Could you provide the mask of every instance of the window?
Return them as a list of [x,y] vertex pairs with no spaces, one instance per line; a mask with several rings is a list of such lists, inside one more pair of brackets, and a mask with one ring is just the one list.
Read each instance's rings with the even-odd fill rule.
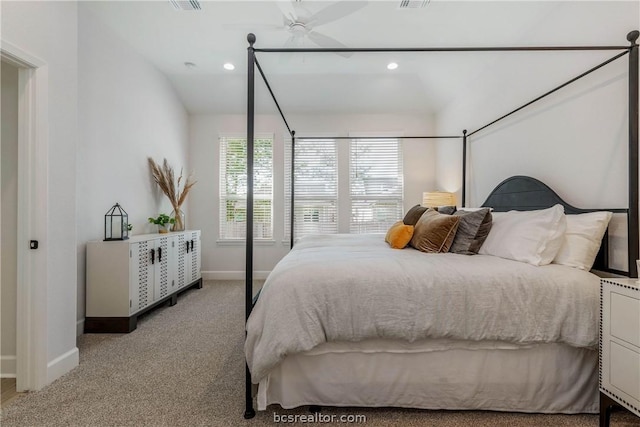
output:
[[356,138],[351,140],[350,151],[350,184],[351,206],[350,233],[367,233],[384,232],[403,215],[403,165],[401,145],[401,141],[395,138],[383,139]]
[[[337,212],[338,206],[338,185],[337,152],[336,142],[333,138],[321,139],[302,139],[296,139],[295,154],[295,222],[294,229],[296,238],[309,234],[329,234],[338,232]],[[291,143],[289,139],[285,159],[285,188],[285,229],[286,239],[290,234],[291,186]]]
[[[220,240],[246,239],[247,170],[247,142],[246,138],[220,136]],[[254,137],[254,239],[273,239],[272,207],[273,203],[273,136]]]

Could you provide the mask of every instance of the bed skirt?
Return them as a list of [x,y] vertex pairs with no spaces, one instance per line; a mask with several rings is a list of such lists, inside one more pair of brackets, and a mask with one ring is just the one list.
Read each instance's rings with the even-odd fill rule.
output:
[[498,342],[482,342],[434,340],[411,344],[384,340],[373,340],[356,343],[326,343],[310,351],[288,357],[259,383],[257,398],[258,410],[265,410],[268,405],[277,404],[284,408],[312,405],[347,407],[400,407],[425,409],[484,410],[547,413],[598,413],[598,352],[594,350],[553,343],[524,346]]

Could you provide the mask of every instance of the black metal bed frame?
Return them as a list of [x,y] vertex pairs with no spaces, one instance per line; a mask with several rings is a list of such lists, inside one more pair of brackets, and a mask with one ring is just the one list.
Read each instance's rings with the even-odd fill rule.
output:
[[[275,53],[307,53],[320,52],[324,53],[379,52],[499,52],[522,51],[596,51],[614,50],[622,52],[485,125],[471,132],[463,131],[461,136],[402,136],[398,139],[462,139],[462,206],[465,206],[466,198],[467,164],[467,146],[471,136],[502,120],[629,53],[628,82],[628,114],[629,118],[628,151],[629,158],[628,169],[629,182],[628,189],[628,209],[615,209],[627,213],[628,249],[628,276],[638,278],[638,273],[635,260],[639,259],[640,245],[639,222],[639,173],[638,154],[639,82],[638,40],[640,32],[636,30],[627,33],[628,46],[574,46],[496,47],[436,47],[412,48],[255,48],[256,36],[252,33],[248,34],[248,75],[247,122],[247,178],[246,241],[245,302],[245,323],[251,313],[253,306],[253,197],[254,155],[255,91],[255,69],[257,68],[287,128],[292,140],[292,149],[291,164],[294,171],[296,132],[291,129],[256,57],[256,52]],[[253,404],[252,387],[250,371],[246,365],[245,390],[245,407],[244,418],[248,419],[256,416]],[[291,179],[291,243],[292,248],[294,241],[294,180]],[[338,137],[334,139],[353,139],[350,137]],[[304,139],[315,139],[322,138],[311,136]],[[371,140],[384,137],[366,137]]]

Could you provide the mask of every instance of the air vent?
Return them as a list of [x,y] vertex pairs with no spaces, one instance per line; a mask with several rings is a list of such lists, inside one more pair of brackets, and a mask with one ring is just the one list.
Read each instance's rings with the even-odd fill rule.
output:
[[201,6],[199,0],[169,0],[174,9],[179,10],[185,11],[194,10],[201,10]]
[[427,6],[429,4],[430,0],[401,0],[399,8],[402,9],[410,9],[423,8]]

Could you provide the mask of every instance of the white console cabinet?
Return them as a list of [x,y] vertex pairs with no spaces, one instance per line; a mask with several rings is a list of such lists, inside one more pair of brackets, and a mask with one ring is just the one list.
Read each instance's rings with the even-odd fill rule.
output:
[[611,407],[616,404],[623,406],[640,417],[640,287],[637,279],[615,278],[601,278],[601,293],[600,374],[600,427],[608,427]]
[[177,303],[177,293],[192,287],[202,288],[201,272],[200,230],[134,236],[127,240],[119,241],[92,241],[87,244],[86,302],[85,333],[107,333],[130,332],[136,328],[138,316],[154,307],[168,301],[172,305]]

